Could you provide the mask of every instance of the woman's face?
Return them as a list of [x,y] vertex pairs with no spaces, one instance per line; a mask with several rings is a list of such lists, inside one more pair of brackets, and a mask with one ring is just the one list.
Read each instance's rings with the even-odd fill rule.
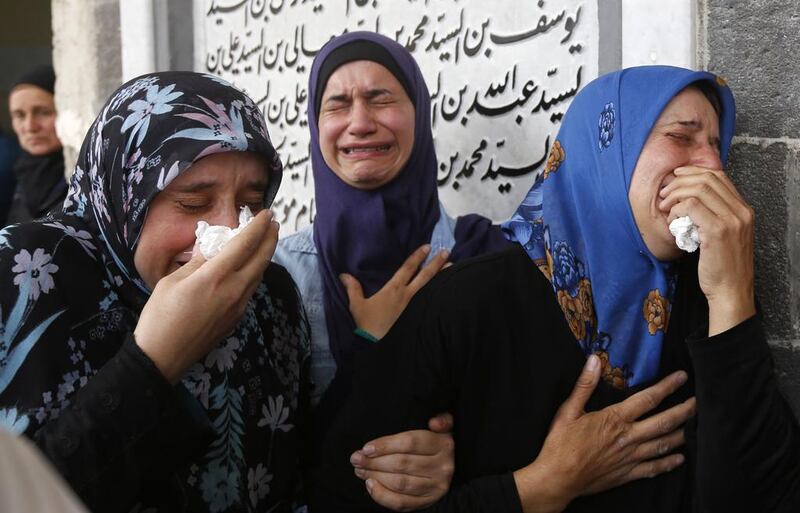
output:
[[248,206],[254,214],[263,208],[264,196],[268,180],[266,162],[256,154],[247,152],[229,152],[208,156],[198,161],[174,180],[151,201],[134,256],[135,267],[151,291],[160,279],[176,270],[191,259],[197,222],[203,220],[213,225],[238,226],[238,216],[241,206]]
[[676,168],[691,166],[717,170],[721,169],[719,130],[719,119],[712,105],[699,89],[689,86],[672,99],[656,122],[638,159],[632,178],[628,196],[637,226],[648,249],[658,260],[667,261],[679,258],[682,252],[676,245],[674,237],[670,234],[667,221],[669,213],[658,208],[660,202],[659,191],[675,178],[673,172]]
[[18,138],[21,148],[33,156],[42,156],[56,151],[62,146],[55,129],[56,113],[53,94],[36,86],[30,85],[20,85],[12,90],[9,96],[9,110],[11,115],[12,127]]
[[415,115],[414,106],[399,81],[383,66],[375,62],[362,60],[351,62],[340,67],[331,75],[323,93],[318,122],[321,149],[325,162],[342,181],[357,189],[370,190],[383,186],[393,180],[406,164],[413,148]]

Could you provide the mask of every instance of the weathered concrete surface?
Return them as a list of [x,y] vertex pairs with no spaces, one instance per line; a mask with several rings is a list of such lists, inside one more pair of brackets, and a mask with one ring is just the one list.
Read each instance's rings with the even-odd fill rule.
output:
[[119,25],[119,6],[117,0],[95,0],[91,2],[80,0],[52,0],[53,46],[53,62],[58,78],[56,85],[56,101],[59,113],[57,124],[57,130],[64,146],[66,170],[72,170],[86,132],[108,96],[120,85],[121,75]]
[[796,413],[800,413],[800,164],[800,60],[796,57],[800,44],[800,3],[795,0],[698,0],[698,64],[726,78],[737,99],[737,135],[731,152],[729,169],[737,186],[756,210],[756,287],[765,318],[766,331],[772,347],[780,384]]

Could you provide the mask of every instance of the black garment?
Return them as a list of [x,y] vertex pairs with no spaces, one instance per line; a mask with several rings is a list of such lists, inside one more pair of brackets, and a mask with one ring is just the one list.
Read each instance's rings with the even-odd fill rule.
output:
[[[236,331],[186,372],[180,384],[171,386],[131,338],[140,313],[122,301],[94,247],[98,242],[73,218],[70,223],[62,216],[12,227],[0,246],[0,324],[6,331],[0,331],[0,425],[31,437],[92,512],[127,512],[138,506],[138,511],[173,513],[210,511],[241,512],[261,509],[288,513],[299,492],[299,462],[304,436],[297,428],[304,425],[308,347],[306,321],[294,283],[284,268],[272,263],[264,273],[263,281]],[[221,436],[243,455],[222,474],[206,468]],[[230,339],[243,330],[259,335],[260,341],[245,339],[232,351]],[[243,494],[224,503],[212,491],[241,489]],[[35,298],[21,279],[18,292],[16,278],[35,273]],[[239,479],[228,489],[222,481],[235,473]]]
[[75,396],[73,406],[63,411],[58,420],[45,424],[35,435],[36,443],[84,502],[95,511],[127,511],[133,504],[140,503],[158,507],[157,511],[187,511],[189,499],[177,477],[178,470],[189,466],[214,438],[213,427],[199,404],[182,385],[170,386],[152,362],[139,348],[129,331],[121,348]]
[[[388,335],[380,343],[361,353],[356,364],[351,395],[324,441],[321,464],[314,471],[312,511],[382,511],[370,499],[361,480],[354,476],[348,456],[370,439],[406,430],[423,428],[431,416],[447,410],[455,417],[456,472],[451,492],[430,511],[518,512],[521,508],[511,472],[535,460],[557,409],[570,393],[585,361],[570,331],[550,285],[520,246],[509,251],[475,259],[445,270],[414,299]],[[753,511],[789,511],[800,497],[800,434],[791,413],[776,388],[758,318],[754,318],[711,340],[696,335],[689,341],[696,363],[694,372],[685,340],[688,334],[703,331],[708,312],[696,281],[696,269],[689,262],[681,273],[670,328],[663,348],[659,378],[681,368],[690,372],[689,382],[662,403],[660,411],[691,397],[697,379],[698,416],[688,429],[687,462],[675,470],[652,479],[635,481],[609,491],[573,500],[566,511],[645,511],[649,512],[730,511],[730,503],[755,505]],[[601,382],[586,408],[594,411],[619,401],[638,390],[619,391]],[[739,364],[751,379],[728,379],[731,364]],[[736,482],[736,494],[727,499],[725,489]],[[695,470],[702,486],[695,494]]]
[[41,217],[54,210],[59,210],[66,196],[68,188],[64,173],[64,161],[61,149],[55,152],[44,156],[33,156],[25,152],[20,156],[14,166],[14,173],[16,177],[16,187],[9,212],[7,224],[13,224],[30,221]]
[[6,220],[16,186],[16,181],[13,170],[14,165],[21,151],[15,139],[7,135],[0,131],[0,229],[6,225]]

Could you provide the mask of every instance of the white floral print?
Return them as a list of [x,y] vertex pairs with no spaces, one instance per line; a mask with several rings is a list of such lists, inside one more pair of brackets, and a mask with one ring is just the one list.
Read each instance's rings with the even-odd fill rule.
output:
[[283,396],[279,395],[277,399],[270,396],[267,405],[262,405],[262,410],[263,418],[258,422],[258,426],[261,427],[268,425],[272,431],[279,431],[287,432],[293,428],[293,424],[283,424],[288,419],[290,412],[289,408],[283,406],[284,402]]
[[134,135],[138,135],[136,145],[140,147],[149,127],[151,115],[165,114],[173,110],[173,107],[168,103],[182,96],[183,92],[172,92],[176,85],[172,84],[160,89],[157,85],[153,85],[147,88],[146,97],[144,100],[139,99],[132,101],[128,106],[128,110],[133,111],[125,120],[121,128],[122,133],[133,127],[128,144],[129,148]]
[[250,501],[253,508],[257,505],[259,500],[263,499],[270,491],[270,487],[269,483],[272,481],[273,475],[268,473],[268,469],[259,463],[256,468],[250,468],[248,471],[248,488]]
[[52,258],[50,254],[45,253],[42,248],[37,248],[32,255],[26,250],[22,249],[14,258],[16,265],[12,268],[12,272],[17,273],[14,279],[14,284],[19,286],[21,290],[24,284],[30,279],[29,298],[35,300],[39,298],[40,293],[47,293],[55,287],[52,275],[60,269],[57,265],[50,263]]
[[242,346],[241,341],[237,338],[231,337],[226,340],[225,344],[211,351],[207,356],[205,360],[205,366],[210,367],[216,365],[217,369],[221,372],[231,369],[236,359],[236,353]]

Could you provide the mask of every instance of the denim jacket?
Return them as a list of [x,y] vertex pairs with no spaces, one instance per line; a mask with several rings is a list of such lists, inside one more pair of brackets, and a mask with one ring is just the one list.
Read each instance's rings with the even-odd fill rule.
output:
[[[316,249],[313,238],[313,226],[309,226],[291,235],[280,239],[272,260],[286,268],[298,286],[311,328],[311,377],[314,384],[311,400],[315,406],[335,375],[336,363],[330,350],[328,334],[324,311],[323,286]],[[449,217],[440,202],[440,217],[433,230],[431,240],[431,251],[425,263],[443,249],[451,250],[455,243],[454,233],[456,221]]]

